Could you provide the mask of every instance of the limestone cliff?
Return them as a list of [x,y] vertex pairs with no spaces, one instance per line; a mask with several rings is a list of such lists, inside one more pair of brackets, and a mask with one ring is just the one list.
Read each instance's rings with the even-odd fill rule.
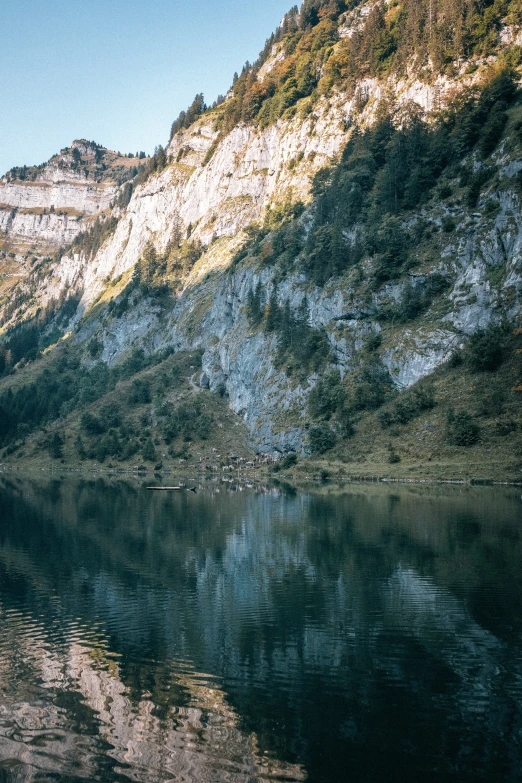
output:
[[114,177],[117,170],[128,168],[133,160],[111,152],[91,142],[76,139],[70,147],[63,150],[42,166],[13,169],[0,180],[0,230],[8,240],[9,247],[22,250],[31,247],[36,251],[49,251],[69,244],[80,232],[85,231],[96,217],[102,216],[110,208],[118,190],[118,184]]
[[[25,299],[14,317],[23,318],[62,295],[77,295],[81,301],[68,326],[80,345],[96,338],[102,345],[101,360],[114,366],[131,347],[141,346],[149,354],[169,346],[177,350],[203,350],[202,386],[228,395],[231,408],[246,421],[254,448],[263,452],[307,451],[307,396],[319,379],[316,371],[298,379],[276,361],[277,338],[250,323],[246,313],[250,293],[259,287],[263,308],[277,285],[276,301],[296,313],[306,297],[309,327],[324,331],[330,348],[329,367],[338,369],[342,378],[351,374],[369,335],[382,334],[378,359],[398,389],[407,388],[439,367],[473,333],[489,324],[519,317],[522,305],[522,209],[519,179],[521,169],[519,141],[499,144],[488,163],[498,174],[486,183],[473,204],[462,199],[432,198],[402,219],[403,230],[412,232],[420,220],[437,236],[428,253],[420,252],[411,270],[380,286],[363,288],[351,272],[317,285],[298,264],[284,270],[246,252],[241,263],[232,262],[239,249],[263,226],[270,232],[270,215],[284,204],[304,204],[296,218],[306,237],[314,218],[313,177],[326,166],[336,166],[349,139],[373,125],[384,102],[395,105],[399,126],[402,109],[432,122],[430,112],[449,106],[469,87],[477,84],[520,38],[517,27],[503,25],[495,56],[458,62],[451,76],[417,68],[414,61],[403,73],[360,78],[349,90],[341,85],[311,103],[303,98],[294,111],[267,125],[239,122],[225,134],[220,127],[220,108],[205,112],[191,126],[176,133],[166,149],[166,162],[141,183],[137,182],[126,206],[115,206],[119,185],[106,176],[98,181],[75,164],[96,154],[88,145],[53,159],[29,182],[5,178],[0,183],[0,226],[9,237],[45,244],[68,244],[96,216],[110,212],[116,225],[93,255],[74,248],[36,272],[29,272],[18,286]],[[148,244],[161,256],[187,236],[202,247],[195,265],[178,273],[179,280],[168,306],[148,291],[126,290],[135,267]],[[447,286],[445,296],[409,322],[383,327],[382,307],[401,303],[407,295],[425,296],[435,278]],[[335,49],[356,33],[374,6],[367,4],[341,16]],[[286,58],[284,43],[276,43],[256,77],[260,84]],[[474,174],[488,167],[474,152],[460,161]],[[371,273],[372,260],[363,256],[357,269],[360,278]],[[448,172],[446,187],[458,191],[458,170]]]

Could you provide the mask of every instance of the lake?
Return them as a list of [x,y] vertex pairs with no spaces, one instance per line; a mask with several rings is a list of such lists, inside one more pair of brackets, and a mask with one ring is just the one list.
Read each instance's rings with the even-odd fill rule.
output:
[[53,781],[253,783],[259,781],[309,781],[323,783],[399,781],[520,781],[522,777],[522,488],[354,485],[335,491],[326,485],[299,492],[286,486],[250,486],[213,481],[201,485],[198,493],[149,493],[141,483],[110,480],[21,480],[11,473],[0,475],[0,782]]

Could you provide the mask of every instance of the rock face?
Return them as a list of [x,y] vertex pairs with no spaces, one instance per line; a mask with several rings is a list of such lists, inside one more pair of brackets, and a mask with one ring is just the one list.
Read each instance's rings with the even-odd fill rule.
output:
[[[104,360],[114,364],[133,344],[151,352],[170,346],[178,350],[203,349],[203,386],[217,393],[226,394],[234,411],[243,418],[252,434],[252,445],[261,452],[283,453],[289,450],[303,452],[306,441],[305,399],[318,378],[312,375],[304,386],[287,377],[286,372],[273,366],[277,340],[251,328],[245,314],[248,295],[260,283],[266,304],[274,283],[275,269],[248,267],[220,270],[209,280],[197,282],[185,289],[166,318],[152,302],[143,302],[120,319],[103,326],[95,322],[79,335],[83,340],[96,333],[104,346]],[[499,319],[504,311],[498,306],[498,299],[510,297],[509,315],[522,312],[522,210],[518,206],[514,223],[519,226],[509,240],[510,248],[507,265],[500,245],[494,241],[498,231],[507,236],[506,221],[511,222],[511,216],[501,211],[489,232],[465,235],[456,247],[448,244],[448,256],[443,256],[436,268],[446,274],[450,270],[454,283],[448,297],[450,312],[434,324],[430,310],[416,326],[405,326],[380,359],[398,388],[407,388],[436,369],[475,330]],[[280,305],[288,299],[292,311],[297,311],[306,294],[312,326],[325,329],[333,352],[333,365],[343,376],[353,368],[355,354],[362,346],[365,335],[382,329],[375,316],[379,301],[368,307],[353,308],[353,292],[336,281],[322,289],[311,287],[301,275],[290,275],[277,286]],[[494,290],[488,279],[491,270],[502,266],[502,283]],[[393,293],[400,301],[404,288],[403,283]]]
[[[243,417],[251,432],[253,445],[261,452],[303,451],[306,441],[306,397],[318,379],[312,375],[303,385],[275,366],[276,338],[251,328],[245,313],[249,293],[259,284],[266,305],[277,273],[273,268],[230,264],[233,254],[247,237],[244,231],[252,222],[262,223],[266,210],[285,201],[309,203],[313,174],[339,156],[349,136],[354,119],[354,99],[339,91],[330,99],[322,98],[311,113],[282,120],[264,129],[240,123],[224,138],[214,126],[212,113],[203,115],[191,128],[176,135],[168,145],[168,165],[135,189],[125,210],[112,210],[119,219],[116,228],[93,257],[66,252],[29,291],[41,306],[64,292],[81,292],[81,305],[71,326],[77,326],[76,340],[85,341],[96,335],[103,345],[102,359],[112,365],[132,346],[151,352],[167,347],[203,350],[202,386],[229,397],[231,408]],[[383,346],[380,359],[398,388],[406,388],[438,367],[464,339],[477,329],[522,311],[522,206],[514,181],[521,166],[499,149],[499,161],[504,160],[502,191],[493,194],[495,217],[484,218],[481,201],[474,214],[461,205],[451,211],[458,231],[445,235],[443,250],[427,273],[444,275],[450,282],[445,313],[426,312],[421,322],[396,330],[392,344]],[[57,244],[68,242],[96,215],[107,209],[117,190],[108,182],[96,183],[70,167],[69,154],[48,164],[32,182],[0,181],[0,228],[8,235]],[[332,364],[343,376],[354,368],[354,357],[362,347],[366,336],[381,330],[377,316],[384,297],[400,303],[407,283],[399,283],[372,297],[372,301],[356,301],[350,284],[336,279],[320,289],[294,271],[278,283],[278,299],[296,311],[307,296],[310,326],[324,329],[332,350]],[[151,241],[161,254],[180,225],[209,247],[188,276],[168,313],[150,298],[135,300],[119,318],[103,315],[81,322],[80,317],[121,278],[128,279],[146,244]],[[369,99],[356,121],[362,127],[372,122],[380,97],[392,94],[399,105],[413,101],[428,110],[446,94],[480,77],[480,69],[467,77],[463,72],[451,81],[422,82],[413,74],[399,81],[365,80],[360,86]],[[434,226],[440,226],[445,212],[436,205],[428,216]],[[282,54],[276,49],[258,77],[263,78]],[[79,155],[90,155],[88,144],[76,143]],[[422,288],[429,276],[423,275],[409,284]]]
[[88,141],[74,141],[70,148],[55,156],[46,165],[23,171],[18,170],[0,179],[0,229],[11,241],[58,247],[68,244],[89,225],[89,219],[106,211],[119,189],[112,181],[95,181],[92,174],[93,164],[96,160],[97,148]]
[[[21,242],[28,244],[57,247],[69,244],[82,231],[89,225],[84,216],[91,213],[76,212],[75,208],[58,209],[58,213],[54,212],[49,213],[48,207],[25,207],[20,209],[9,205],[0,209],[0,230],[16,244]],[[41,192],[34,196],[42,201],[48,201],[54,207],[54,198],[59,202],[65,200],[56,195],[56,191],[64,193],[62,188],[52,188],[53,195],[46,193],[44,188],[40,188]],[[86,203],[90,210],[94,208],[93,200],[89,198],[84,188],[73,193],[75,199],[67,198],[66,203],[70,203],[74,200]],[[15,199],[15,194],[7,192],[7,198]],[[96,198],[106,195],[95,193]]]

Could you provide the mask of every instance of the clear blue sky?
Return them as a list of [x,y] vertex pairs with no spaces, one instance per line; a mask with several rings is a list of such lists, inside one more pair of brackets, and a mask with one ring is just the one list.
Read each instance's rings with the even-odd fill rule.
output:
[[246,60],[255,60],[265,41],[296,0],[117,0],[0,0],[0,26],[2,33],[0,52],[0,175],[15,165],[42,163],[76,138],[86,138],[123,152],[152,151],[157,144],[167,142],[172,121],[192,100],[196,92],[203,92],[208,103],[230,87],[234,71],[239,71]]

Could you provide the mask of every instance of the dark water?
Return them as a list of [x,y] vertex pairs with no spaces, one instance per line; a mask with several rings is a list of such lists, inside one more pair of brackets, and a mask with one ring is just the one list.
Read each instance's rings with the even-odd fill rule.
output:
[[152,494],[133,484],[61,481],[24,482],[0,476],[0,781],[194,781],[244,783],[259,781],[412,781],[522,781],[522,491],[462,488],[418,489],[350,487],[344,494],[298,493],[274,489],[234,491],[213,485],[197,494]]

